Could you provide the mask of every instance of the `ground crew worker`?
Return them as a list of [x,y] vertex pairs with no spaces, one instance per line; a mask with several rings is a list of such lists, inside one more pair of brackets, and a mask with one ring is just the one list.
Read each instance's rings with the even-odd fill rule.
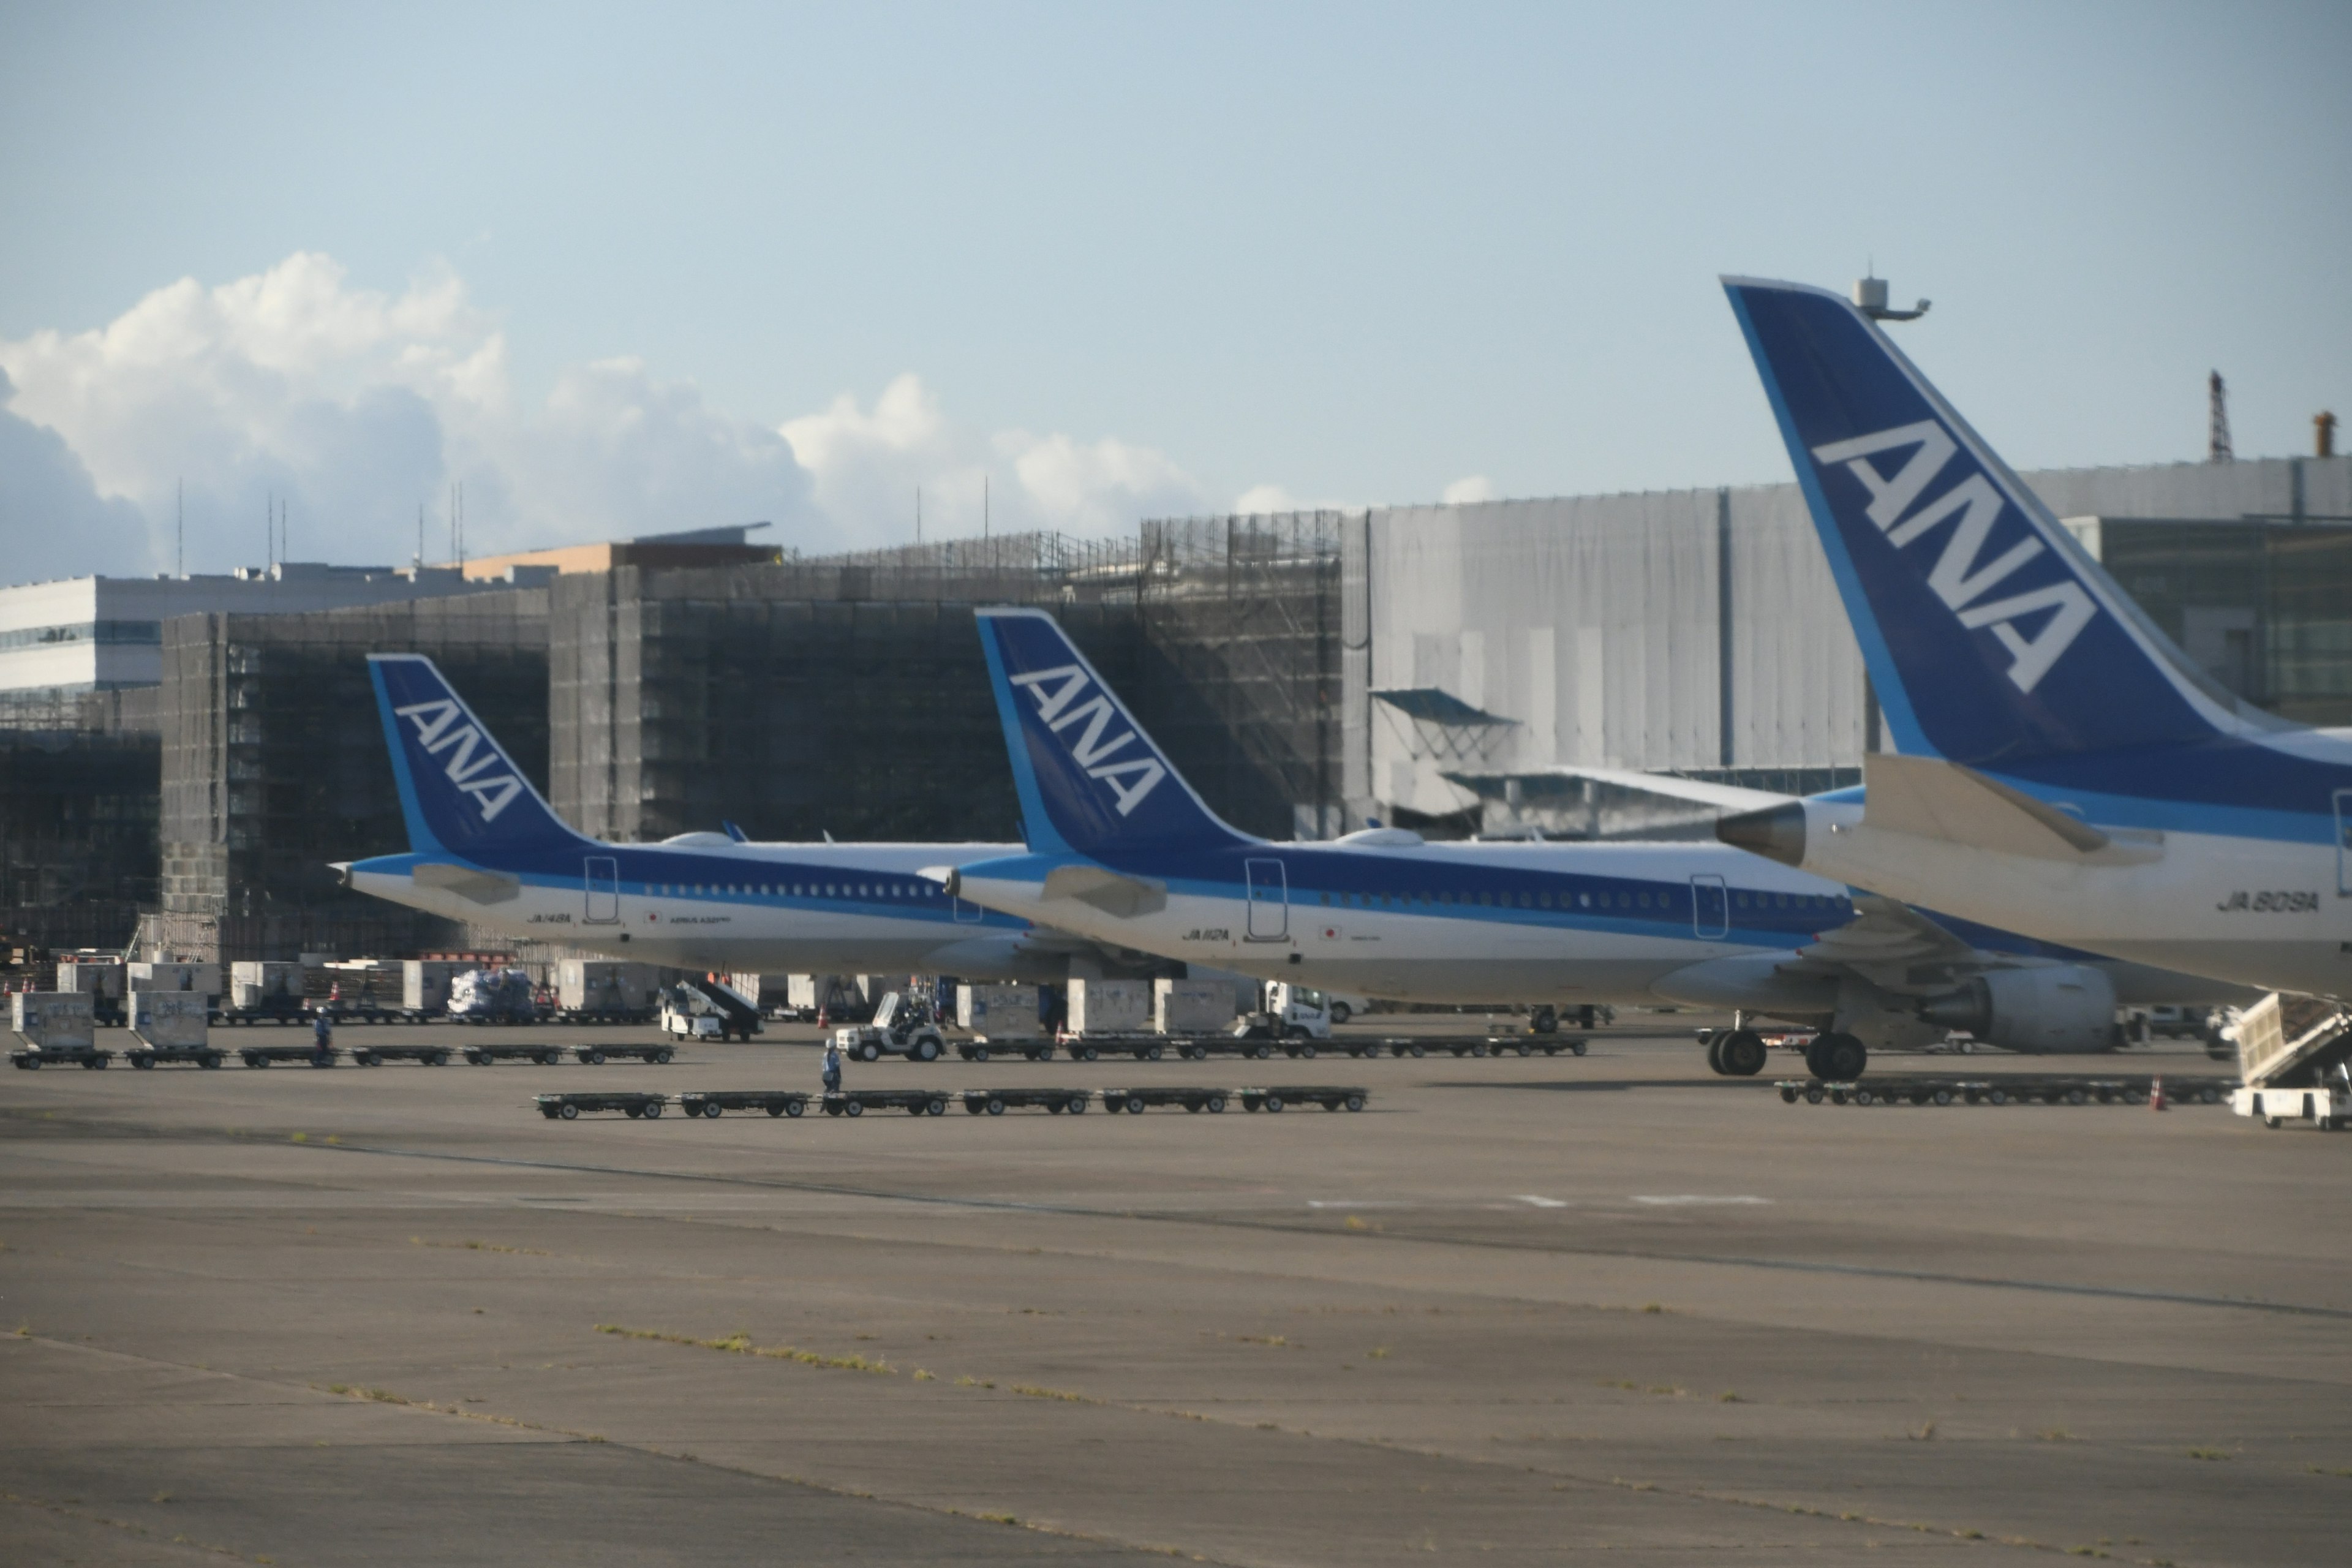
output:
[[331,1043],[332,1027],[330,1015],[323,1009],[314,1015],[314,1054],[322,1059],[330,1056],[333,1048]]
[[837,1043],[828,1042],[823,1058],[822,1082],[824,1089],[828,1094],[839,1092],[842,1083],[842,1058]]

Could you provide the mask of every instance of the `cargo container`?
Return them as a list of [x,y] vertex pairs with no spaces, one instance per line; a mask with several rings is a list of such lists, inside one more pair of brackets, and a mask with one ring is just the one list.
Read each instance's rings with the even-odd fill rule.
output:
[[457,974],[474,966],[468,963],[448,960],[404,960],[401,1005],[404,1011],[419,1017],[439,1017],[446,1013],[451,981]]
[[222,968],[215,963],[135,962],[129,964],[126,989],[158,991],[173,990],[192,992],[219,1003],[224,994]]
[[13,1033],[28,1047],[38,1052],[88,1051],[94,1046],[94,1025],[91,997],[83,993],[53,991],[13,994],[10,997],[10,1026]]
[[1073,979],[1068,985],[1067,1032],[1082,1035],[1131,1033],[1150,1029],[1152,1019],[1154,982],[1141,980]]
[[228,997],[233,1012],[274,1015],[287,1011],[300,1012],[305,994],[305,970],[298,962],[237,961],[232,964]]
[[1046,1035],[1040,1018],[1038,986],[1028,984],[960,984],[956,996],[956,1023],[964,1031],[986,1035],[992,1040],[1040,1039]]
[[201,1047],[208,1044],[208,1008],[205,998],[191,992],[133,990],[128,1006],[131,1031],[144,1045],[160,1047]]
[[563,959],[557,963],[556,987],[558,1009],[568,1017],[651,1021],[658,1007],[662,978],[660,968],[653,963],[607,960]]
[[1163,1034],[1204,1034],[1220,1032],[1229,1028],[1237,1014],[1234,988],[1224,981],[1160,979],[1153,982],[1154,1030]]

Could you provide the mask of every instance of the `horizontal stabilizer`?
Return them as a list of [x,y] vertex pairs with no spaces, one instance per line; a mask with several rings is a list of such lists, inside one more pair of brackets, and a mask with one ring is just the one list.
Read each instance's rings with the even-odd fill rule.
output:
[[2074,861],[2096,855],[2104,861],[2154,858],[2154,844],[2119,844],[2109,835],[2053,806],[2026,795],[1969,768],[1938,759],[1881,753],[1865,757],[1865,826],[2025,858]]
[[1122,920],[1159,911],[1166,907],[1166,885],[1151,879],[1130,877],[1090,865],[1072,865],[1056,868],[1046,874],[1042,891],[1047,900],[1070,897]]
[[453,892],[476,903],[488,905],[513,900],[520,895],[520,882],[515,876],[464,866],[441,863],[420,863],[412,867],[411,877],[415,885]]
[[1630,769],[1567,765],[1543,770],[1548,774],[1572,779],[1587,779],[1611,787],[1712,808],[1728,814],[1765,809],[1800,797],[1730,784]]

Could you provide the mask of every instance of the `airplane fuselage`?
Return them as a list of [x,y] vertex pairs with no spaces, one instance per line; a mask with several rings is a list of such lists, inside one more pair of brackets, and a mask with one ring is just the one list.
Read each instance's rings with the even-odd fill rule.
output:
[[[1800,1015],[1825,1014],[1835,996],[1821,979],[1781,972],[1801,946],[1853,918],[1844,887],[1714,844],[1455,844],[1414,847],[1265,844],[1186,853],[1165,862],[1029,855],[964,864],[952,883],[964,898],[1037,921],[1182,961],[1330,990],[1434,1004],[1510,1002],[1561,1005],[1675,1003]],[[2123,973],[2117,994],[2129,1001],[2175,1000],[2179,979]]]
[[804,973],[951,973],[976,979],[1060,979],[1061,957],[1019,920],[952,897],[919,870],[1003,856],[1019,847],[982,845],[609,845],[589,842],[483,867],[450,855],[399,854],[356,862],[345,873],[350,885],[361,891],[525,940],[552,941],[617,957],[694,969]]

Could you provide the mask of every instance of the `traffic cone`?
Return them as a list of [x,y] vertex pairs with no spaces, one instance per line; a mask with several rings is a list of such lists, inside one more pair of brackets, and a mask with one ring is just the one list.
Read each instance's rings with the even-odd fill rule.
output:
[[2168,1110],[2169,1106],[2161,1077],[2157,1075],[2152,1080],[2149,1095],[2149,1102],[2151,1110],[2157,1111]]

